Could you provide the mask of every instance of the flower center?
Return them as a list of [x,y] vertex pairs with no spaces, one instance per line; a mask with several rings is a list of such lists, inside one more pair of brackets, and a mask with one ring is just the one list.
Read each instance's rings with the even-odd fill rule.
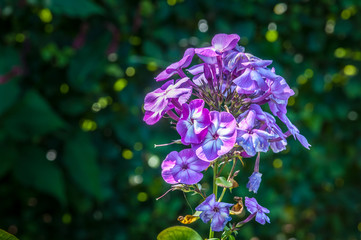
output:
[[183,164],[181,168],[182,168],[183,171],[188,169],[188,165],[187,164]]
[[218,212],[221,210],[217,207],[215,207],[214,206],[213,211],[217,213]]
[[216,140],[220,137],[219,136],[216,132],[213,136],[214,140]]

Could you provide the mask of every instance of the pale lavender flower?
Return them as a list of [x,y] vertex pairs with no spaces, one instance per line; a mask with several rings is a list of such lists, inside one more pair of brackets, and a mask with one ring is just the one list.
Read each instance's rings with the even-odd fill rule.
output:
[[256,118],[257,115],[255,110],[249,110],[247,115],[242,120],[239,124],[239,128],[237,128],[237,141],[244,149],[248,155],[253,156],[258,152],[268,152],[269,144],[268,140],[274,138],[274,136],[266,131],[258,128],[260,124]]
[[184,103],[190,98],[193,89],[189,87],[187,83],[190,79],[186,77],[179,80],[174,84],[173,80],[168,81],[159,88],[154,91],[147,94],[145,98],[144,108],[145,110],[145,115],[143,119],[148,125],[152,125],[159,121],[160,118],[168,111],[174,108],[174,104],[181,106]]
[[252,192],[257,193],[258,190],[260,185],[261,181],[262,174],[258,172],[253,172],[251,176],[249,178],[249,182],[247,184],[247,189],[248,187],[249,191],[254,191]]
[[234,205],[222,202],[217,202],[215,198],[215,194],[212,194],[206,198],[202,203],[195,208],[196,211],[201,211],[202,213],[200,215],[201,220],[205,223],[209,222],[211,219],[211,227],[212,231],[216,231],[218,232],[223,230],[228,221],[232,219],[229,215],[229,208],[233,206]]
[[195,152],[197,156],[201,159],[205,161],[212,161],[217,158],[229,152],[233,147],[236,141],[236,137],[237,133],[236,128],[236,121],[232,114],[226,112],[222,112],[212,111],[210,113],[211,119],[211,123],[208,128],[208,132],[204,139],[201,143],[197,144],[192,144],[192,148]]
[[181,117],[178,122],[176,128],[181,137],[182,143],[186,145],[191,144],[196,144],[201,143],[208,131],[207,127],[211,124],[209,110],[204,107],[204,101],[201,99],[196,99],[187,104],[183,104],[183,108]]
[[251,94],[255,91],[259,89],[266,91],[268,87],[264,78],[273,79],[277,78],[278,76],[274,74],[271,70],[266,67],[273,62],[270,60],[259,60],[255,61],[245,62],[241,64],[245,67],[245,69],[242,74],[232,81],[240,88],[239,93],[246,94]]
[[209,162],[203,161],[198,158],[194,153],[192,149],[185,149],[179,152],[174,151],[168,154],[166,158],[162,164],[162,176],[165,181],[170,184],[182,183],[190,185],[198,183],[202,179],[203,175],[201,172],[202,171],[209,167]]

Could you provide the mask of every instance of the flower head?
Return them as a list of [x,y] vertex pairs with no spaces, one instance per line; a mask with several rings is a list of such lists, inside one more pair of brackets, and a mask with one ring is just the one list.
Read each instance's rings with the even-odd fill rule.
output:
[[245,197],[245,205],[248,211],[249,212],[253,215],[255,214],[257,222],[263,225],[267,222],[270,223],[270,220],[269,217],[265,214],[270,212],[267,208],[260,206],[255,198],[251,198]]
[[203,211],[200,215],[201,220],[206,223],[211,220],[211,227],[213,231],[222,231],[229,220],[233,219],[229,216],[229,208],[233,206],[232,204],[225,203],[221,202],[217,202],[215,198],[215,194],[211,194],[213,195],[208,196],[204,202],[203,202],[195,208],[198,211]]
[[162,164],[162,176],[165,181],[170,184],[174,184],[179,183],[187,184],[189,185],[198,183],[204,175],[200,172],[204,170],[209,166],[209,162],[202,161],[195,155],[192,149],[185,149],[179,152],[174,151],[168,154],[166,158]]

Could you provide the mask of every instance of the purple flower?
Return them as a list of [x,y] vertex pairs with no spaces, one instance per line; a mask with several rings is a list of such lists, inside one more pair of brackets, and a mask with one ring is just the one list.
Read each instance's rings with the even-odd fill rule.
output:
[[225,34],[218,34],[213,37],[212,42],[211,42],[214,49],[217,53],[222,53],[230,50],[237,46],[237,44],[240,39],[240,37],[236,34],[229,34],[231,35]]
[[214,193],[206,198],[206,200],[196,207],[196,211],[203,211],[200,215],[201,220],[205,223],[209,222],[211,219],[211,229],[218,232],[223,230],[228,221],[232,219],[229,215],[229,208],[233,206],[232,204],[225,203],[221,202],[217,202]]
[[178,122],[176,128],[181,137],[182,143],[186,145],[191,144],[197,144],[201,142],[209,130],[207,129],[210,124],[210,119],[209,110],[204,107],[204,101],[201,99],[196,99],[187,104],[183,104],[182,116]]
[[247,209],[251,214],[256,216],[256,221],[261,224],[263,225],[267,222],[270,223],[270,220],[269,217],[265,214],[271,212],[266,208],[265,208],[258,204],[257,200],[255,198],[251,198],[245,197],[245,205]]
[[169,110],[173,109],[175,104],[180,105],[186,102],[189,98],[191,96],[192,90],[188,85],[189,78],[185,77],[185,78],[179,80],[174,84],[173,80],[168,81],[159,88],[154,91],[147,94],[145,98],[144,108],[145,110],[145,115],[143,119],[148,125],[152,125],[159,121],[160,118]]
[[210,113],[211,119],[211,123],[208,128],[208,132],[204,139],[201,143],[197,144],[192,144],[192,148],[195,152],[197,156],[201,159],[205,161],[212,161],[220,156],[225,154],[229,152],[233,147],[236,141],[236,137],[237,133],[236,128],[236,121],[232,114],[226,112],[222,112],[212,111]]
[[307,140],[304,136],[300,134],[298,128],[290,122],[290,121],[285,114],[281,114],[283,115],[279,116],[280,120],[285,123],[287,127],[291,133],[294,137],[296,139],[307,149],[309,149],[311,145],[309,144]]
[[217,59],[216,58],[221,55],[221,54],[230,50],[236,47],[238,42],[240,38],[237,34],[229,34],[231,35],[223,34],[218,34],[213,37],[212,42],[212,46],[208,47],[195,49],[195,53],[205,62],[209,64],[213,64],[217,63]]
[[158,81],[162,81],[165,80],[169,78],[175,74],[178,73],[182,78],[186,76],[185,75],[182,70],[182,68],[185,68],[189,66],[192,61],[194,54],[195,53],[194,48],[190,48],[185,51],[183,58],[179,61],[170,65],[155,78],[157,82]]
[[182,183],[190,185],[198,183],[204,175],[200,172],[204,170],[209,166],[209,162],[202,161],[195,155],[192,149],[185,149],[179,152],[174,151],[168,154],[166,158],[162,164],[162,176],[165,181],[170,184]]
[[241,64],[245,67],[244,72],[239,76],[232,81],[240,88],[239,93],[246,94],[251,94],[256,91],[260,89],[266,91],[268,87],[264,78],[273,79],[279,77],[271,71],[272,70],[265,68],[273,62],[270,60],[258,60],[256,61],[245,62]]
[[253,172],[251,176],[249,178],[249,182],[247,184],[247,189],[248,187],[249,191],[254,191],[252,192],[257,193],[258,190],[260,185],[261,181],[262,174],[258,172]]
[[278,116],[282,114],[286,114],[287,112],[287,108],[286,110],[288,100],[290,96],[294,95],[294,92],[289,86],[286,82],[284,78],[279,77],[272,81],[268,80],[267,82],[269,85],[271,94],[269,95],[269,99],[270,101],[268,102],[270,109],[275,116]]
[[244,149],[248,155],[253,156],[258,152],[268,152],[269,144],[268,140],[274,137],[274,136],[263,129],[257,129],[257,127],[261,127],[259,121],[256,119],[257,115],[255,110],[249,110],[245,118],[243,118],[239,124],[239,128],[237,130],[237,141]]

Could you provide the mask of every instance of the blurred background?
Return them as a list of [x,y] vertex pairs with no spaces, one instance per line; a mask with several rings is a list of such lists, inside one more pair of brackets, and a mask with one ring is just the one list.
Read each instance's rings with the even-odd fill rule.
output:
[[[260,204],[270,209],[271,224],[263,226],[254,222],[242,228],[236,239],[274,239],[281,240],[310,239],[361,239],[361,135],[361,90],[360,71],[361,63],[361,2],[357,0],[280,1],[266,0],[221,1],[211,0],[152,0],[130,1],[108,0],[0,0],[0,228],[14,234],[22,240],[43,239],[105,239],[155,239],[157,234],[166,227],[178,224],[177,216],[193,213],[181,192],[172,192],[160,200],[154,200],[170,188],[160,177],[160,163],[169,152],[181,149],[175,145],[154,149],[154,144],[166,143],[178,138],[177,133],[169,128],[168,120],[161,120],[156,126],[147,126],[142,120],[142,106],[145,94],[161,86],[152,79],[169,64],[181,58],[186,48],[208,45],[215,33],[238,33],[241,37],[240,43],[249,52],[261,58],[274,60],[273,66],[288,82],[296,94],[289,100],[288,115],[313,146],[309,152],[290,137],[288,150],[282,153],[262,155],[260,170],[263,174],[263,181],[257,197]],[[248,159],[237,178],[240,187],[233,192],[241,196],[254,196],[244,188],[252,171],[254,159]],[[208,225],[198,221],[189,226],[207,236]],[[186,196],[193,208],[199,203],[199,197]]]

